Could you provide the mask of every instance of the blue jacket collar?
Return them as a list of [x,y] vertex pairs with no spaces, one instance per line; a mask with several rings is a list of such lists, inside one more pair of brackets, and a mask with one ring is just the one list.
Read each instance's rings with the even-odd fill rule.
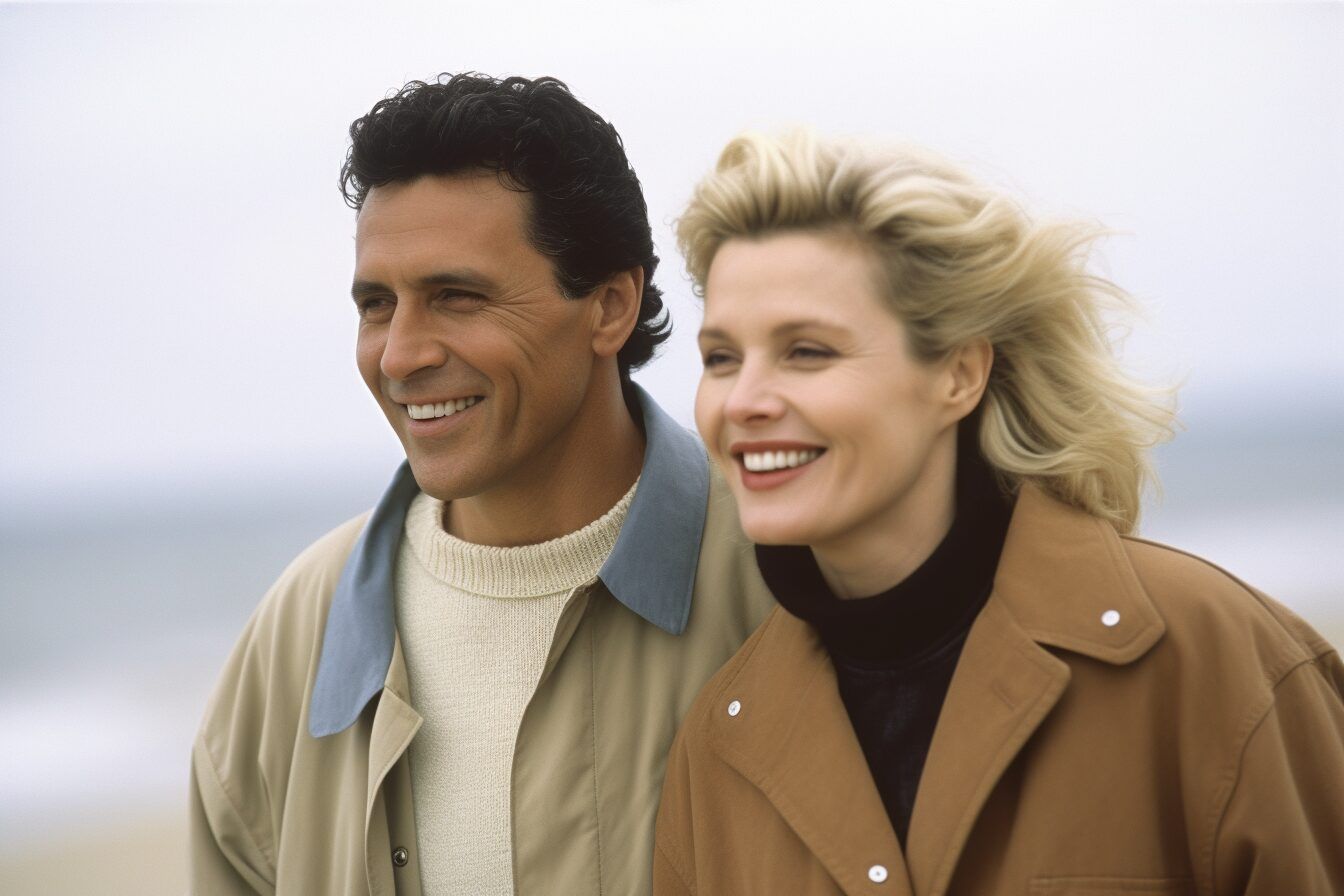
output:
[[[711,480],[707,457],[700,441],[666,414],[637,384],[635,390],[642,417],[646,443],[640,483],[615,546],[598,576],[616,599],[650,623],[672,634],[681,635],[688,621]],[[403,462],[371,515],[335,586],[309,711],[309,729],[314,738],[336,733],[352,725],[369,701],[382,690],[391,660],[395,638],[394,603],[395,563],[407,509],[419,490],[408,464]]]

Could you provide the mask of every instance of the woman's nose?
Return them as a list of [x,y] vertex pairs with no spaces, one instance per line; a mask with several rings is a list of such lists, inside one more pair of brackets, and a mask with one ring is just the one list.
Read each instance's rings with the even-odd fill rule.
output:
[[757,365],[743,365],[725,400],[725,416],[732,422],[739,424],[766,422],[777,419],[783,414],[785,403],[774,379],[768,372]]

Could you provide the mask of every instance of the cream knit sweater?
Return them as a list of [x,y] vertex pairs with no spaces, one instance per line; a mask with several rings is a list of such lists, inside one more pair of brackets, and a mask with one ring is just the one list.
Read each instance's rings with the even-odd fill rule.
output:
[[408,671],[411,701],[425,719],[409,750],[420,869],[424,893],[512,896],[510,781],[514,745],[522,714],[540,679],[560,613],[577,587],[593,580],[615,544],[638,482],[609,512],[583,529],[541,544],[507,548],[474,545],[447,534],[442,527],[444,503],[421,493],[409,507],[396,570],[396,618]]

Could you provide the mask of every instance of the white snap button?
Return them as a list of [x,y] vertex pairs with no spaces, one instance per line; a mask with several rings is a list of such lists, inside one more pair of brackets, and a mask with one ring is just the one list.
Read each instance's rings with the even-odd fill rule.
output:
[[740,712],[742,707],[740,701],[736,700],[732,700],[728,707],[728,714],[732,717],[736,717]]
[[883,865],[875,864],[868,871],[869,880],[875,883],[884,883],[888,876],[888,871]]
[[1120,615],[1118,611],[1112,609],[1102,613],[1101,620],[1104,626],[1111,627],[1117,625],[1120,620]]

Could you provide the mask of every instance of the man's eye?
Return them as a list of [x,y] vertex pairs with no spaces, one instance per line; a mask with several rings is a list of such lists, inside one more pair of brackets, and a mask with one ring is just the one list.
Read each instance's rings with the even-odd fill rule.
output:
[[479,294],[454,290],[444,290],[438,294],[437,299],[456,308],[465,307],[474,307],[485,303],[485,297]]
[[368,297],[360,299],[356,303],[357,313],[362,317],[373,315],[386,310],[392,306],[392,300],[384,297]]

